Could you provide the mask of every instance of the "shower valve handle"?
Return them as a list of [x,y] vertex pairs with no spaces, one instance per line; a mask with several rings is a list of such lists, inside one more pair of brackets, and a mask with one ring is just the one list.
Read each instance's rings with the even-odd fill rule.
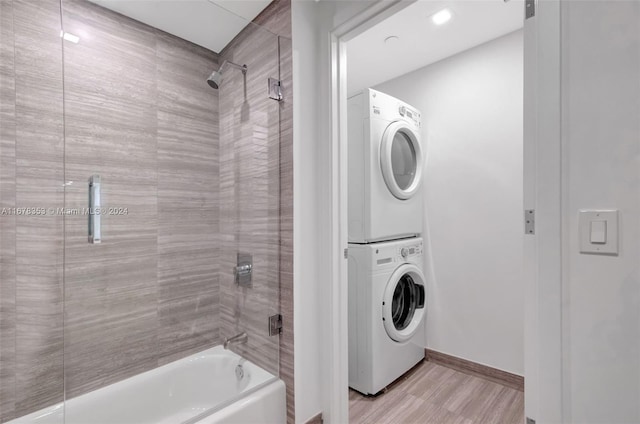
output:
[[240,275],[241,276],[245,276],[252,273],[252,265],[250,264],[244,264],[236,267],[236,274]]
[[253,263],[252,255],[245,253],[240,253],[240,251],[237,255],[237,262],[234,268],[234,273],[236,285],[237,284],[244,287],[251,287],[252,283]]

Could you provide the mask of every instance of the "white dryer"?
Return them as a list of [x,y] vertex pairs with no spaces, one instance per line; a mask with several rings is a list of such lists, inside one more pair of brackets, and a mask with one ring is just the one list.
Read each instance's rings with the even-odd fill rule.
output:
[[390,96],[372,89],[368,89],[348,99],[348,217],[349,243],[366,243],[415,236],[422,233],[423,197],[420,189],[423,175],[423,150],[421,144],[421,120],[419,111],[407,104]]
[[423,243],[421,237],[373,244],[350,244],[348,249],[349,267],[349,323],[349,386],[364,394],[376,394],[423,359],[425,354],[425,281],[422,270]]

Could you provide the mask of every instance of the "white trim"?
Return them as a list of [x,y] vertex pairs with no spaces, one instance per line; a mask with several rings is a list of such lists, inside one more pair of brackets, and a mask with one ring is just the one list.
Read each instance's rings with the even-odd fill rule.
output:
[[562,216],[563,200],[568,194],[562,185],[561,87],[560,0],[547,0],[536,2],[536,16],[525,21],[524,56],[525,87],[524,144],[525,163],[524,186],[524,209],[536,209],[536,223],[535,236],[525,236],[525,275],[527,287],[525,291],[525,415],[543,423],[567,422],[567,415],[563,411],[563,394],[565,383],[563,376],[562,288],[563,284],[563,220]]
[[[537,236],[525,235],[523,242],[524,314],[524,371],[525,377],[524,384],[525,416],[536,420],[538,416],[537,412],[538,402],[538,362],[539,355],[536,335],[538,331],[538,291],[536,262],[537,264]],[[524,49],[523,59],[524,81],[524,111],[523,176],[523,210],[535,210],[536,204],[536,162],[535,158],[537,121],[536,106],[537,83],[534,77],[529,70],[537,68],[537,54],[535,49]],[[536,19],[529,19],[524,21],[524,46],[536,45],[537,23]]]

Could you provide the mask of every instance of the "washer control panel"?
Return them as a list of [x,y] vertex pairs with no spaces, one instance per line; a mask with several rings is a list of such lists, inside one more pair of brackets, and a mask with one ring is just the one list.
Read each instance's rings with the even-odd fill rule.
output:
[[419,241],[402,243],[398,246],[398,245],[392,247],[390,246],[386,248],[375,249],[375,261],[377,266],[397,266],[398,263],[402,263],[407,261],[411,258],[421,255],[423,252],[423,241],[420,239]]
[[417,243],[400,247],[398,251],[399,255],[402,259],[406,259],[412,257],[422,254],[422,248],[423,242],[417,242]]
[[420,113],[416,110],[406,106],[405,104],[399,104],[398,108],[398,112],[401,117],[411,120],[419,128],[421,124]]

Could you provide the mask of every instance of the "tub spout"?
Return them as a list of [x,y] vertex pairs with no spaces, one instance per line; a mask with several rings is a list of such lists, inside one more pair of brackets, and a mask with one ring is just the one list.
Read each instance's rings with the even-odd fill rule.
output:
[[233,345],[237,344],[246,343],[248,340],[248,336],[246,332],[241,333],[229,338],[225,338],[225,340],[223,344],[223,349],[228,349],[229,345]]

